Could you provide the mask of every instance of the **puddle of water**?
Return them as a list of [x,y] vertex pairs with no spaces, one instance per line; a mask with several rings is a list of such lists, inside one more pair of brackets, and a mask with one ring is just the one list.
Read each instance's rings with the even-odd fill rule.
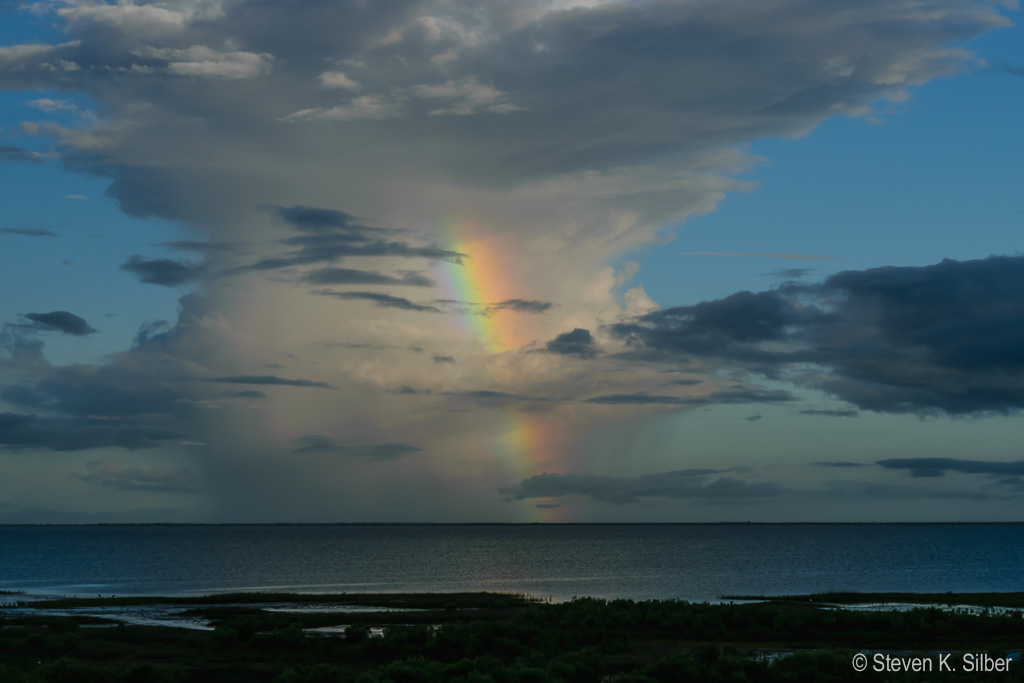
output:
[[985,607],[966,605],[923,604],[907,603],[869,603],[853,605],[827,604],[821,603],[824,606],[855,611],[898,611],[902,612],[917,609],[937,609],[948,612],[956,612],[975,615],[1010,615],[1024,613],[1024,608],[1008,607]]
[[[207,619],[184,613],[202,605],[173,605],[101,606],[58,609],[44,609],[33,607],[29,604],[32,600],[19,601],[26,606],[17,607],[0,603],[0,617],[41,616],[79,617],[88,616],[109,619],[129,624],[161,626],[199,630],[214,630]],[[359,605],[340,605],[324,604],[300,605],[288,603],[255,604],[239,604],[219,605],[215,607],[254,607],[268,612],[301,614],[324,613],[344,614],[349,613],[400,612],[421,611],[409,608],[378,607]]]
[[340,613],[344,614],[382,612],[414,612],[423,610],[414,608],[380,607],[360,605],[336,605],[330,604],[314,605],[305,605],[283,604],[284,605],[262,606],[263,611],[289,613]]

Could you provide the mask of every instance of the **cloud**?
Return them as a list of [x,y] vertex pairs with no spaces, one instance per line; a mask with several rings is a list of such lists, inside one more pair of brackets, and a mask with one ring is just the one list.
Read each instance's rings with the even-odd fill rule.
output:
[[[203,424],[201,403],[188,383],[178,381],[196,368],[195,352],[204,343],[203,300],[192,296],[182,298],[178,324],[172,327],[162,326],[144,327],[131,350],[107,355],[103,363],[54,366],[45,359],[43,341],[33,338],[38,329],[20,325],[5,327],[0,335],[0,373],[5,379],[0,398],[23,412],[8,413],[0,441],[7,449],[76,450],[107,447],[133,449],[156,448],[202,439]],[[82,326],[72,322],[72,330]]]
[[143,46],[136,49],[133,53],[144,60],[141,65],[134,65],[143,69],[157,67],[168,74],[181,77],[213,78],[218,79],[249,79],[267,75],[273,64],[273,58],[270,54],[241,51],[218,51],[202,45],[194,45],[187,48],[160,48],[149,46]]
[[9,161],[37,163],[41,163],[41,160],[36,153],[30,150],[22,148],[9,146],[0,144],[0,161]]
[[[376,120],[397,118],[409,115],[411,100],[421,100],[429,104],[428,116],[466,116],[474,114],[505,114],[526,109],[510,101],[509,94],[477,80],[475,76],[468,76],[457,81],[451,80],[436,84],[419,84],[408,87],[392,88],[386,93],[367,94],[352,97],[347,103],[331,107],[315,107],[296,111],[280,118],[284,122],[311,121],[339,121]],[[360,91],[362,86],[341,72],[322,72],[318,78],[323,88],[342,88],[354,92]]]
[[682,397],[663,395],[654,395],[643,393],[606,395],[589,398],[584,402],[589,403],[608,405],[673,405],[696,406],[719,404],[766,403],[786,402],[796,400],[793,395],[785,391],[777,390],[732,389],[712,393],[701,396],[692,396]]
[[[302,234],[280,240],[281,244],[294,248],[281,256],[267,257],[249,266],[244,270],[257,271],[271,270],[322,262],[330,263],[346,257],[381,257],[420,258],[461,263],[465,254],[431,245],[413,245],[406,241],[389,239],[388,237],[403,231],[365,225],[344,211],[297,205],[285,207],[281,206],[271,207],[273,213]],[[330,279],[332,270],[337,270],[336,277],[344,277],[344,269],[324,269],[319,277]],[[417,276],[411,275],[412,281],[423,281]]]
[[354,98],[346,104],[327,108],[320,107],[296,111],[281,118],[285,122],[290,122],[306,120],[334,121],[377,120],[395,118],[400,116],[403,111],[404,97],[393,98],[377,95],[363,95]]
[[363,225],[353,216],[343,211],[323,208],[299,205],[290,206],[275,206],[270,209],[282,220],[288,223],[297,230],[314,233],[337,231],[349,233],[362,239],[367,233],[378,233],[383,232],[380,228],[368,227]]
[[331,342],[324,344],[324,346],[360,350],[406,350],[418,353],[422,353],[424,349],[422,347],[414,345],[397,345],[369,342]]
[[544,396],[529,396],[491,390],[469,390],[467,391],[454,391],[440,392],[445,396],[457,398],[488,406],[501,406],[518,403],[558,403],[560,399]]
[[984,474],[1002,477],[1024,475],[1024,461],[978,461],[962,459],[944,458],[896,458],[878,461],[876,464],[889,469],[908,469],[912,477],[942,477],[948,472],[955,472],[969,474]]
[[438,355],[440,354],[434,354],[432,357],[433,361],[438,364],[455,364],[456,361],[454,357],[450,356]]
[[81,41],[74,41],[58,45],[36,44],[27,44],[13,45],[0,47],[0,68],[12,68],[16,70],[28,63],[32,63],[36,59],[50,56],[61,51],[61,49],[78,47]]
[[[158,217],[217,243],[244,244],[252,256],[206,250],[205,304],[193,299],[177,325],[146,331],[135,348],[83,368],[51,368],[26,338],[4,366],[3,384],[21,403],[11,410],[179,429],[205,444],[204,468],[214,509],[236,516],[321,519],[428,514],[433,518],[492,517],[495,509],[462,478],[424,489],[416,476],[382,478],[372,487],[342,471],[351,458],[282,458],[282,434],[337,433],[348,443],[377,443],[382,429],[431,448],[443,467],[474,457],[480,444],[508,430],[497,409],[516,402],[546,400],[569,453],[613,409],[550,398],[697,392],[660,389],[673,368],[714,377],[764,370],[809,388],[841,376],[835,350],[857,353],[841,334],[819,340],[797,303],[835,315],[832,294],[792,294],[763,325],[771,301],[743,308],[750,318],[740,323],[720,307],[702,312],[681,345],[670,339],[687,321],[641,317],[655,306],[639,286],[622,292],[629,268],[613,268],[621,255],[670,238],[663,228],[712,211],[727,193],[748,189],[749,144],[759,138],[799,136],[833,116],[868,114],[874,103],[914,85],[961,71],[975,63],[963,45],[1008,21],[993,4],[935,0],[924,10],[909,0],[868,0],[851,7],[805,0],[613,3],[553,12],[551,4],[527,0],[510,11],[493,3],[210,2],[98,4],[74,1],[40,17],[65,44],[0,47],[0,87],[24,92],[65,93],[76,102],[95,103],[96,119],[25,127],[63,168],[111,183],[107,195],[132,217]],[[403,304],[441,308],[439,292],[408,300],[319,298],[294,285],[308,272],[332,266],[401,279],[404,267],[442,283],[459,262],[515,286],[484,290],[473,310],[508,301],[558,302],[558,316],[524,305],[491,311],[501,351],[453,325],[454,317],[413,315]],[[224,399],[225,385],[182,378],[237,378],[291,352],[303,355],[302,376],[339,388],[334,392],[291,392],[284,412]],[[551,355],[520,353],[577,327],[595,332],[604,352],[599,363],[566,363]],[[459,363],[439,366],[402,351],[346,350],[321,344],[332,339],[443,351]],[[477,458],[479,482],[500,477],[500,463]],[[595,326],[611,321],[645,328],[620,337]],[[34,161],[28,149],[2,154]],[[419,396],[392,393],[401,386],[417,388]],[[485,111],[505,104],[522,108],[515,112]]]
[[750,483],[730,477],[713,477],[727,470],[690,469],[630,477],[619,477],[577,474],[541,474],[526,478],[512,487],[499,489],[509,500],[523,500],[537,498],[559,498],[572,495],[585,496],[601,502],[618,505],[638,503],[645,498],[702,499],[762,498],[777,496],[785,492],[785,488],[773,483]]
[[494,303],[467,301],[452,299],[438,299],[434,303],[445,306],[452,312],[456,312],[465,315],[471,315],[490,316],[498,312],[507,311],[524,314],[540,314],[545,313],[555,305],[545,301],[535,300],[509,299]]
[[224,395],[230,397],[248,399],[260,399],[267,398],[266,394],[260,391],[252,390],[241,390],[237,391],[225,392]]
[[170,471],[157,468],[149,470],[124,469],[118,462],[111,460],[87,462],[89,470],[86,474],[74,472],[73,476],[84,482],[125,491],[137,491],[167,493],[195,493],[201,490],[202,486],[197,478],[185,469]]
[[28,105],[48,113],[65,112],[80,113],[79,107],[65,100],[56,100],[48,98],[39,98],[28,102]]
[[429,116],[450,115],[463,116],[480,113],[492,113],[505,114],[525,109],[509,101],[509,95],[489,85],[480,83],[474,76],[462,78],[458,81],[450,80],[438,85],[415,85],[410,90],[414,97],[443,102],[445,106],[429,111]]
[[685,255],[733,256],[750,256],[766,258],[773,258],[793,260],[837,260],[833,257],[787,253],[744,252],[723,252],[701,251],[687,251],[681,253]]
[[200,381],[212,383],[224,383],[257,385],[302,387],[335,389],[332,385],[322,382],[304,379],[288,379],[270,375],[239,375],[235,376],[203,378]]
[[553,305],[552,303],[538,300],[510,299],[493,304],[487,304],[488,311],[509,310],[520,313],[544,313],[551,309]]
[[854,410],[843,410],[821,409],[808,409],[800,411],[800,414],[805,415],[827,416],[836,417],[858,417],[859,415],[858,411]]
[[863,410],[898,413],[953,414],[1005,413],[1024,407],[1024,322],[1018,303],[1024,296],[1024,257],[995,256],[973,261],[948,260],[925,267],[887,267],[837,273],[819,284],[790,284],[762,293],[741,292],[719,300],[661,310],[610,327],[610,333],[627,343],[636,358],[651,353],[685,358],[696,357],[774,377],[782,377],[831,394]]
[[[181,431],[164,427],[86,418],[59,418],[6,412],[0,414],[0,449],[11,451],[34,450],[75,451],[99,448],[121,448],[129,450],[155,448],[172,441],[179,441],[187,435]],[[14,396],[10,391],[3,397],[10,401]]]
[[812,463],[817,466],[829,468],[854,468],[863,467],[863,464],[846,461],[820,461],[818,462]]
[[369,271],[340,268],[324,268],[309,272],[303,278],[307,283],[325,285],[396,285],[426,287],[436,286],[433,281],[419,273],[408,271],[401,273],[401,277],[385,275],[376,271]]
[[589,330],[575,327],[572,331],[560,334],[546,344],[545,349],[549,352],[564,355],[570,355],[586,359],[593,358],[597,355],[598,349]]
[[344,72],[334,71],[325,71],[318,76],[321,86],[325,88],[341,88],[355,92],[359,90],[361,86],[350,78]]
[[193,13],[187,7],[183,12],[153,5],[118,4],[116,5],[75,3],[55,10],[71,25],[82,24],[105,25],[129,33],[146,37],[154,37],[178,34],[185,28]]
[[0,228],[0,234],[12,234],[37,237],[48,236],[54,237],[58,235],[52,231],[44,229],[12,228]]
[[236,243],[186,240],[179,240],[177,241],[169,241],[157,243],[156,246],[171,250],[186,251],[194,251],[204,253],[209,251],[224,252],[232,252],[236,251],[240,248]]
[[771,273],[767,273],[768,276],[781,278],[789,280],[801,279],[813,272],[813,269],[803,268],[791,268],[778,270]]
[[82,318],[67,311],[55,311],[47,313],[28,313],[23,316],[32,321],[37,329],[51,331],[58,331],[75,336],[83,336],[98,332]]
[[332,452],[362,459],[378,461],[392,461],[423,450],[422,448],[402,443],[365,444],[357,445],[344,445],[335,443],[331,438],[321,435],[306,435],[295,440],[296,446],[292,451],[293,454],[308,454],[322,452]]
[[336,292],[328,290],[315,290],[313,294],[349,300],[364,300],[373,302],[377,306],[383,308],[391,308],[403,310],[440,313],[441,310],[431,305],[414,303],[407,299],[381,293],[365,291],[349,292]]
[[135,274],[141,282],[170,287],[177,287],[198,279],[203,271],[203,266],[187,262],[182,262],[169,259],[157,259],[147,260],[137,255],[133,255],[126,263],[120,266],[121,269]]

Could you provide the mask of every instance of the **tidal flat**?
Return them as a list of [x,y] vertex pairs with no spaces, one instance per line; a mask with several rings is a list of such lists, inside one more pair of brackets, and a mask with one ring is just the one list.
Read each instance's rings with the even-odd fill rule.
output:
[[[981,653],[1012,660],[1009,670],[984,674],[985,681],[1024,681],[1024,665],[1018,660],[1024,637],[1024,619],[1019,612],[975,614],[953,608],[924,607],[903,611],[855,611],[827,606],[821,596],[795,596],[763,602],[709,604],[669,600],[641,601],[580,598],[554,604],[525,595],[495,593],[349,594],[236,593],[193,597],[127,597],[52,599],[5,607],[0,618],[0,683],[34,683],[38,681],[129,682],[246,681],[276,683],[354,681],[359,683],[456,681],[563,682],[738,681],[929,681],[927,672],[855,670],[851,663],[857,655],[935,659],[945,654]],[[202,629],[125,622],[117,618],[117,609],[134,610],[150,608],[204,625]],[[1020,604],[1021,594],[988,594],[984,603],[999,607]],[[944,671],[942,680],[977,680],[978,672]],[[969,596],[956,596],[965,605],[978,603]]]

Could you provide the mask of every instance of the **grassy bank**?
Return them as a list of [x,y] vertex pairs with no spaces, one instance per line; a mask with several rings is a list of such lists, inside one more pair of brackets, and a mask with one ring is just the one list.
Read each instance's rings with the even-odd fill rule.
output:
[[[96,618],[34,616],[14,610],[0,624],[0,683],[142,681],[234,681],[281,683],[356,681],[360,683],[453,681],[649,683],[653,681],[935,681],[935,674],[854,672],[850,659],[856,652],[986,652],[993,656],[1019,651],[1024,643],[1024,620],[1017,615],[973,615],[931,608],[900,612],[864,612],[824,609],[805,601],[714,605],[679,602],[581,599],[559,604],[539,603],[523,596],[469,594],[299,596],[293,599],[277,594],[218,596],[206,605],[189,599],[187,612],[208,619],[215,630],[199,631],[147,626],[86,627]],[[268,602],[369,605],[385,607],[416,606],[417,612],[302,613],[268,612],[259,606]],[[985,674],[984,681],[1024,681],[1024,663],[1012,665],[1009,672]],[[313,637],[303,629],[347,624],[345,636]],[[978,674],[959,671],[942,674],[941,680],[978,680]],[[383,627],[383,637],[370,637],[370,627]],[[764,652],[789,654],[767,661]],[[116,605],[116,599],[89,603]]]

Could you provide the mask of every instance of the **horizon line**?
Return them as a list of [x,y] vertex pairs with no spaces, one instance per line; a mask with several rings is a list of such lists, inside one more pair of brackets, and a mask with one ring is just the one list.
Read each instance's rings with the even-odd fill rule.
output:
[[1024,525],[1023,521],[907,521],[861,522],[857,521],[763,522],[748,521],[742,522],[555,522],[78,522],[0,522],[0,527],[96,527],[119,526],[194,526],[199,527],[220,526],[233,527],[242,526],[259,527],[282,526],[893,526],[900,525],[904,526],[1008,525]]

